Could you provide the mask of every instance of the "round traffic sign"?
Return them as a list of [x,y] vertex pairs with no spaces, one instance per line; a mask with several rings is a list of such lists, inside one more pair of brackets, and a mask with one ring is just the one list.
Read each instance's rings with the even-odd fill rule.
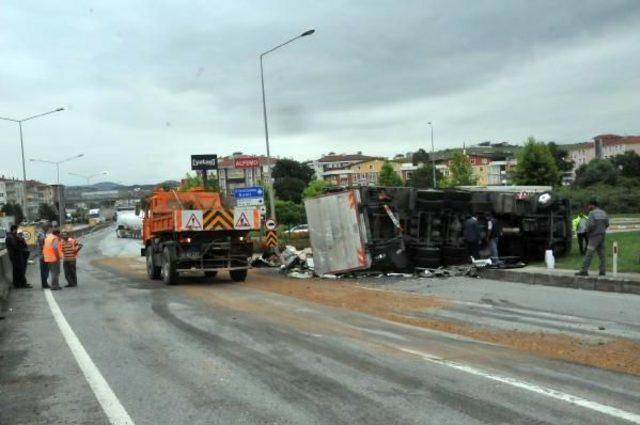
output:
[[27,230],[24,230],[21,232],[23,237],[26,242],[29,242],[31,240],[32,236],[31,232]]
[[276,228],[276,223],[274,219],[270,218],[265,221],[265,227],[269,230],[275,230]]

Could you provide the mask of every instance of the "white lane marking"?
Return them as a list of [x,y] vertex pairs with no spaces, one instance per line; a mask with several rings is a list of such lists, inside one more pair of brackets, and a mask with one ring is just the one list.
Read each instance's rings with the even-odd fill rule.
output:
[[559,400],[563,401],[637,424],[640,424],[640,415],[576,396],[546,387],[509,377],[497,375],[477,369],[473,367],[443,359],[437,356],[423,352],[401,347],[396,347],[401,351],[421,357],[423,360],[448,367],[509,385]]
[[44,294],[56,322],[69,348],[83,373],[93,392],[112,425],[135,425],[134,421],[130,417],[84,348],[65,318],[50,290],[45,290]]

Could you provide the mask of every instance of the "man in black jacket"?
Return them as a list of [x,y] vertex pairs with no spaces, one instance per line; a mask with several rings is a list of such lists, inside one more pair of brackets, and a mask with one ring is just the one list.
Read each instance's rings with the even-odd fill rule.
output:
[[13,284],[15,288],[29,288],[32,286],[27,283],[25,275],[26,269],[25,252],[27,252],[28,248],[24,239],[18,235],[17,230],[18,228],[16,224],[10,226],[10,231],[7,235],[6,240],[6,246],[12,266],[13,278]]

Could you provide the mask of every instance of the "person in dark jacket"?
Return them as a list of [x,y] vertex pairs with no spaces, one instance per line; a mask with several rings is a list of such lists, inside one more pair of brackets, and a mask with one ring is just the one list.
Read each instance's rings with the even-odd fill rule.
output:
[[588,239],[588,243],[581,270],[576,273],[577,276],[587,276],[590,265],[594,255],[597,252],[600,261],[599,268],[599,275],[603,277],[606,273],[605,252],[605,241],[606,231],[609,226],[609,219],[605,211],[599,208],[598,202],[594,200],[588,204],[589,212],[587,219],[587,226],[586,231]]
[[463,232],[463,237],[467,250],[468,255],[475,259],[479,259],[479,254],[481,235],[480,229],[477,218],[474,216],[469,216],[464,223]]
[[25,251],[29,250],[23,238],[19,236],[17,231],[18,227],[16,224],[10,226],[10,231],[7,235],[6,240],[6,246],[12,266],[12,274],[13,284],[15,288],[29,288],[32,286],[27,283],[25,274],[26,270]]

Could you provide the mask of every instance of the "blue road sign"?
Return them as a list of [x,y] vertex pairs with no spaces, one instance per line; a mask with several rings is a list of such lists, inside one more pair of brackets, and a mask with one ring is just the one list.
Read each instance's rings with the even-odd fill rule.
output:
[[234,188],[233,191],[234,198],[239,199],[259,198],[263,198],[264,194],[264,191],[262,187],[256,186],[257,187]]

